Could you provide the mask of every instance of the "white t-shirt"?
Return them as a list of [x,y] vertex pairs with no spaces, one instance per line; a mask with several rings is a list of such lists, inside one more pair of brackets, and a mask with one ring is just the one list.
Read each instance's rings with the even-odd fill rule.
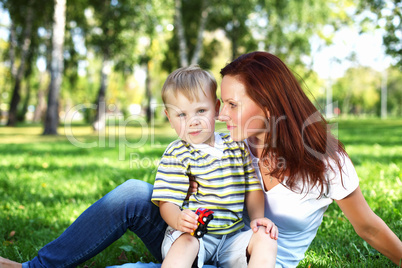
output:
[[[334,173],[329,167],[326,173],[326,178],[330,182],[329,187],[324,188],[324,195],[318,199],[320,189],[316,186],[306,194],[307,189],[302,193],[298,193],[290,190],[280,183],[268,191],[264,190],[265,196],[265,216],[274,222],[278,228],[279,232],[278,241],[278,249],[276,267],[296,267],[303,258],[310,244],[314,238],[323,218],[324,213],[333,200],[339,200],[344,198],[354,191],[359,186],[359,179],[350,158],[341,156],[342,176],[343,184],[342,186],[340,173],[335,161],[328,161],[335,171]],[[258,177],[264,189],[261,175],[258,164],[259,159],[250,152],[251,158]]]
[[223,155],[223,151],[225,147],[224,143],[221,136],[217,133],[215,131],[214,135],[215,139],[214,143],[214,147],[209,146],[209,145],[204,143],[200,144],[191,144],[194,148],[198,149],[205,153],[209,154],[219,159],[221,159]]

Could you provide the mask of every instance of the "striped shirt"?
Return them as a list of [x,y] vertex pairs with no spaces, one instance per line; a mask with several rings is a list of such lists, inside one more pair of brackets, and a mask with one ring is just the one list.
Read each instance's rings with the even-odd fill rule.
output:
[[[152,198],[152,202],[158,205],[158,201],[162,201],[174,203],[183,209],[190,209],[195,212],[198,207],[203,207],[214,211],[214,219],[208,224],[208,232],[211,234],[227,234],[240,229],[244,226],[243,219],[243,213],[245,193],[249,191],[261,190],[261,186],[255,174],[247,148],[243,142],[235,142],[231,139],[229,134],[220,134],[217,138],[222,141],[223,153],[221,158],[205,152],[197,147],[180,140],[175,141],[170,144],[163,155],[157,171]],[[198,191],[190,196],[189,200],[185,200],[189,187],[189,175],[194,176],[199,186]]]

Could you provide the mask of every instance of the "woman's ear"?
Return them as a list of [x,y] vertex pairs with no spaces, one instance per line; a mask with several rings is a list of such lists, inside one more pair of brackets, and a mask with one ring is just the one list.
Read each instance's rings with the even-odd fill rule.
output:
[[267,113],[267,118],[270,118],[270,113],[267,108],[266,110],[265,108],[266,115]]

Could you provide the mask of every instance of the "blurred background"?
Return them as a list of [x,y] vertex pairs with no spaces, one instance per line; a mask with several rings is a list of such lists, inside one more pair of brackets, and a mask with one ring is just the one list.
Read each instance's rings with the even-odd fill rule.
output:
[[316,105],[328,118],[339,117],[402,117],[402,2],[398,0],[231,0],[70,0],[0,0],[0,125],[13,126],[20,124],[43,124],[43,134],[57,134],[57,127],[66,121],[89,124],[98,131],[105,127],[109,116],[126,118],[130,116],[142,116],[149,122],[153,118],[165,118],[155,107],[160,106],[160,90],[167,75],[176,68],[194,63],[210,70],[220,83],[219,71],[227,63],[242,54],[256,50],[265,50],[278,56],[295,72]]
[[[195,63],[211,71],[220,84],[220,68],[241,54],[257,50],[267,51],[280,57],[294,72],[312,101],[331,123],[331,130],[345,145],[360,178],[360,186],[369,205],[401,239],[402,235],[402,72],[402,0],[124,0],[0,0],[0,256],[21,262],[34,258],[40,248],[57,237],[90,205],[126,180],[134,178],[153,183],[160,157],[168,144],[178,137],[165,120],[160,92],[167,75],[176,68]],[[395,267],[391,262],[360,239],[338,206],[330,206],[315,239],[298,267]],[[140,261],[156,261],[134,233],[128,232],[107,249],[78,267],[98,267]],[[228,131],[221,122],[216,128]]]

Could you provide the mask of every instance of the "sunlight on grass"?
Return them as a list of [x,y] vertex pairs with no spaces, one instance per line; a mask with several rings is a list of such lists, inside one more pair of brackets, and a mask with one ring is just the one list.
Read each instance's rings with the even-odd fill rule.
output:
[[[177,137],[174,131],[167,123],[159,123],[152,129],[131,125],[124,127],[109,127],[104,134],[94,133],[90,126],[76,125],[70,129],[60,128],[58,136],[42,136],[42,126],[23,126],[15,128],[0,127],[0,170],[0,233],[0,255],[19,261],[25,261],[36,256],[36,252],[44,245],[57,237],[66,228],[89,206],[108,192],[125,181],[134,178],[153,183],[159,159],[168,144]],[[380,216],[401,239],[402,237],[402,147],[402,120],[348,120],[337,122],[338,136],[344,143],[360,177],[360,186],[369,204],[376,214]],[[377,252],[356,235],[352,227],[337,206],[333,203],[325,214],[323,223],[299,267],[394,267],[389,260]],[[89,266],[95,262],[96,268],[125,262],[118,258],[123,252],[130,261],[155,261],[138,238],[129,232],[104,251],[80,267]],[[226,131],[224,124],[218,124],[217,129]]]

